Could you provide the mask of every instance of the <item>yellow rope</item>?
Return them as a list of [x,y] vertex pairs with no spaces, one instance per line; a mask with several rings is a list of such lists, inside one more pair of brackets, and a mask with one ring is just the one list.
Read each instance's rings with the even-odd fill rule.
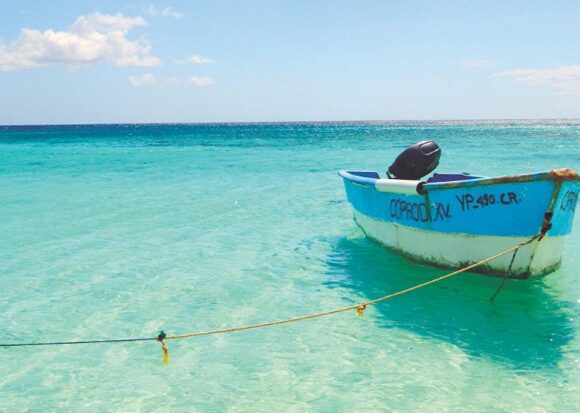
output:
[[23,343],[18,343],[10,344],[0,343],[0,347],[44,346],[49,345],[66,345],[81,344],[104,343],[120,343],[125,342],[148,341],[157,340],[162,346],[163,364],[169,364],[169,353],[165,341],[189,338],[203,336],[235,332],[279,325],[327,316],[348,311],[355,310],[359,316],[362,316],[367,306],[377,304],[428,286],[460,274],[470,270],[525,246],[536,240],[540,241],[549,229],[549,223],[551,216],[546,218],[539,234],[524,242],[518,244],[499,253],[473,264],[431,280],[373,300],[332,310],[310,314],[292,318],[243,326],[199,332],[195,332],[178,335],[168,336],[163,331],[156,337],[98,340]]
[[455,271],[431,280],[388,295],[369,301],[332,310],[305,315],[292,318],[237,327],[226,328],[200,332],[185,333],[180,335],[166,336],[164,340],[173,340],[204,336],[218,334],[229,333],[254,329],[267,327],[290,323],[327,316],[347,311],[356,310],[359,315],[362,315],[366,306],[377,304],[428,286],[460,274],[482,265],[488,262],[521,248],[539,238],[538,234],[527,241],[519,244],[497,254]]

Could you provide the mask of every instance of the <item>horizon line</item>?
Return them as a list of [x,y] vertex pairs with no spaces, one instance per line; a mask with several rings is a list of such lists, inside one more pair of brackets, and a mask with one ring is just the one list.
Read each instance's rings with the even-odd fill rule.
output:
[[291,121],[230,121],[188,122],[184,121],[174,122],[127,122],[67,123],[41,123],[19,124],[0,124],[0,128],[9,127],[23,127],[64,126],[118,126],[141,125],[244,125],[308,124],[338,124],[361,123],[377,124],[384,123],[416,123],[427,122],[431,123],[444,122],[526,122],[544,122],[548,121],[557,122],[580,122],[580,118],[465,118],[461,119],[399,119],[377,120],[313,120]]

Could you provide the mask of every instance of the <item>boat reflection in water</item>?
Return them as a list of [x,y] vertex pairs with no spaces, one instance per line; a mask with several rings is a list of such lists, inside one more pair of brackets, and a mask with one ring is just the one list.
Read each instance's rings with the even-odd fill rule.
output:
[[[566,346],[574,337],[572,322],[574,315],[573,305],[558,299],[558,292],[551,289],[543,278],[524,283],[515,281],[506,284],[494,302],[490,303],[490,298],[496,290],[500,280],[466,273],[443,282],[373,306],[368,313],[384,327],[407,330],[421,336],[444,341],[462,349],[472,356],[488,358],[508,363],[515,369],[540,369],[557,367]],[[353,292],[368,300],[401,290],[437,277],[446,272],[435,268],[415,264],[394,253],[385,250],[361,235],[353,238],[343,238],[335,243],[333,251],[328,255],[327,262],[329,280],[326,287],[344,289],[346,296],[352,296]]]

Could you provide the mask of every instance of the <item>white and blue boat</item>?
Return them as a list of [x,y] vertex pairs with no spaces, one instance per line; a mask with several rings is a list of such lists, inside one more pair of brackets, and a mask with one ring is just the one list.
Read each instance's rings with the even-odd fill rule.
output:
[[[522,247],[513,259],[510,253],[473,270],[484,274],[521,279],[548,274],[560,266],[565,239],[571,230],[580,187],[580,176],[570,168],[544,172],[491,178],[464,174],[433,174],[428,180],[383,178],[375,171],[339,171],[343,179],[348,200],[354,209],[354,220],[368,237],[414,260],[446,268],[460,268],[479,261],[534,237],[548,224],[549,228],[545,236]],[[439,153],[437,159],[423,169],[430,171],[438,165]]]

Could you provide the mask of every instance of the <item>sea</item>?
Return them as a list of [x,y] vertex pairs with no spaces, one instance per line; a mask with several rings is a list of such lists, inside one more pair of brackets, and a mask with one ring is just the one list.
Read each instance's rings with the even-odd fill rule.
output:
[[[163,330],[169,336],[268,322],[344,307],[389,294],[443,275],[448,271],[414,263],[367,239],[355,223],[338,173],[340,169],[376,170],[383,174],[399,153],[409,145],[424,140],[435,140],[443,150],[438,172],[465,172],[487,176],[536,172],[565,167],[580,170],[580,120],[525,121],[492,121],[265,123],[243,124],[157,124],[0,126],[0,344],[154,338]],[[468,273],[368,308],[361,318],[354,311],[268,328],[167,341],[171,364],[163,365],[160,342],[145,341],[0,348],[0,412],[498,412],[573,412],[580,406],[580,218],[576,216],[559,271],[532,281],[508,281],[493,302],[489,301],[502,280]]]

